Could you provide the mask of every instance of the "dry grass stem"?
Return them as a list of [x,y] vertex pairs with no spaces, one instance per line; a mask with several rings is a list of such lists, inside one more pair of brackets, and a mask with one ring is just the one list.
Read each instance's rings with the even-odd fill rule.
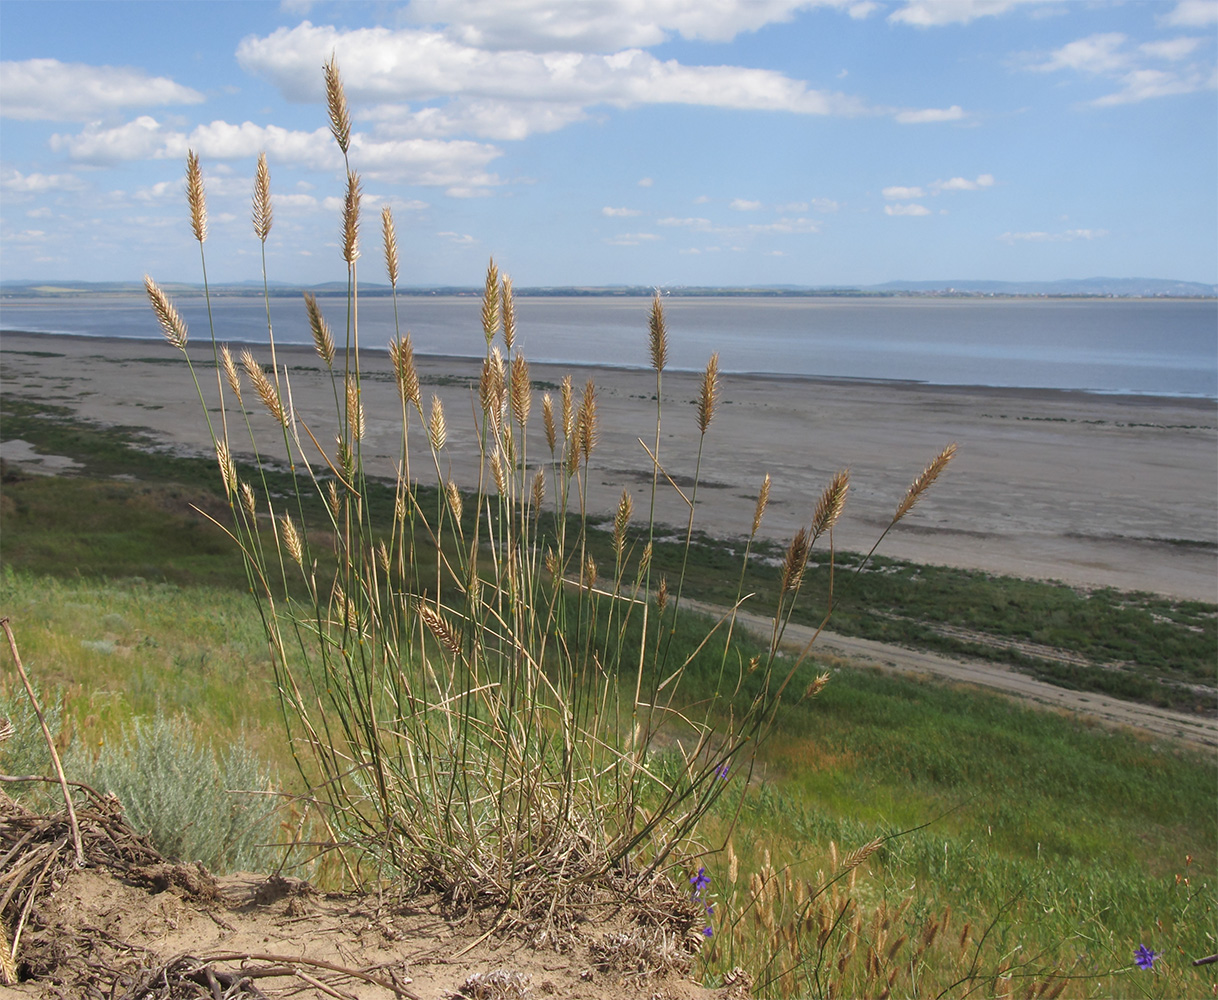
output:
[[207,214],[204,188],[198,155],[192,150],[188,150],[186,186],[186,191],[191,221],[192,231],[196,240],[201,244],[207,239]]
[[305,292],[304,297],[309,325],[316,352],[328,368],[332,368],[335,357],[335,347],[332,332],[321,311],[315,296],[311,293]]
[[849,470],[841,470],[834,475],[829,485],[822,494],[814,511],[812,522],[812,537],[814,541],[834,526],[843,511],[849,487]]
[[256,171],[254,190],[252,201],[252,219],[254,231],[259,240],[265,243],[273,224],[273,213],[270,186],[270,176],[265,152],[261,152],[259,158]]
[[942,450],[913,482],[897,508],[893,518],[893,524],[905,516],[936,480],[941,473],[957,452],[957,443],[951,443]]
[[718,352],[713,352],[708,362],[701,383],[698,404],[698,425],[701,433],[705,434],[714,416],[721,388],[719,377],[719,357]]
[[346,155],[349,149],[350,142],[351,122],[345,93],[335,56],[332,54],[331,59],[325,63],[323,69],[331,131],[341,151]]
[[165,294],[149,275],[144,278],[145,288],[166,340],[173,346],[184,351],[188,340],[188,331],[185,323],[176,309]]
[[386,204],[382,209],[382,228],[384,255],[387,274],[392,287],[396,288],[398,277],[398,267],[399,263],[396,234],[391,207]]

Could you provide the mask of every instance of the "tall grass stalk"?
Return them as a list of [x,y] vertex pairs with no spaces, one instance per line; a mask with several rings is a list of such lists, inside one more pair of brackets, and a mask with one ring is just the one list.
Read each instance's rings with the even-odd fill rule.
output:
[[[652,582],[656,494],[675,483],[660,461],[661,379],[667,356],[662,304],[657,294],[650,319],[657,399],[651,506],[645,529],[632,528],[633,504],[625,491],[614,518],[614,564],[597,566],[585,544],[593,518],[588,497],[599,433],[596,385],[590,380],[578,395],[568,376],[557,404],[547,393],[538,429],[527,361],[518,346],[511,278],[488,266],[482,312],[486,350],[473,410],[479,469],[472,493],[462,493],[442,472],[451,429],[439,399],[423,403],[410,339],[397,328],[389,349],[399,395],[400,455],[392,511],[373,511],[361,452],[367,420],[361,389],[358,296],[360,180],[349,164],[350,120],[337,65],[324,67],[331,125],[343,156],[347,186],[340,234],[348,281],[346,335],[342,366],[316,300],[305,297],[310,329],[334,390],[333,431],[308,426],[293,406],[288,370],[276,366],[268,303],[271,377],[250,353],[243,356],[244,380],[231,362],[224,368],[252,438],[257,430],[240,401],[251,390],[268,413],[289,455],[295,490],[286,500],[237,476],[226,419],[215,444],[232,520],[224,527],[241,551],[262,615],[292,752],[352,877],[436,888],[462,899],[512,903],[542,884],[550,896],[587,881],[611,879],[623,891],[640,890],[675,862],[703,850],[698,823],[730,786],[722,777],[749,765],[797,668],[779,659],[776,640],[765,657],[731,655],[735,607],[715,626],[730,638],[713,669],[715,691],[698,704],[682,694],[682,681],[691,671],[705,677],[708,636],[688,654],[670,645],[684,580]],[[823,514],[792,543],[789,582],[775,611],[776,637],[791,614],[811,544],[840,514],[840,501],[827,521]],[[698,409],[699,463],[719,392],[717,356],[711,356]],[[261,159],[255,190],[255,234],[264,245],[270,222],[269,172]],[[382,214],[385,261],[396,304],[398,246],[389,210]],[[420,466],[435,470],[434,504],[411,474]],[[162,319],[168,340],[185,354],[186,327]],[[686,547],[692,540],[698,475],[687,497]],[[752,526],[756,536],[768,494],[767,478]],[[274,544],[264,543],[263,522],[275,525]],[[230,406],[218,381],[221,413]]]

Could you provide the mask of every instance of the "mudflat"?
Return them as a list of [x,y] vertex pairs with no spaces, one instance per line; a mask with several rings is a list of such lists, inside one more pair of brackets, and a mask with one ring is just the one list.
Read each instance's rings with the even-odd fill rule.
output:
[[[774,482],[761,534],[783,541],[809,520],[819,494],[837,469],[851,469],[851,493],[834,541],[843,549],[867,550],[883,529],[912,479],[950,441],[960,450],[937,485],[885,539],[882,554],[917,561],[1087,586],[1149,591],[1189,599],[1218,602],[1218,403],[1213,400],[757,375],[724,376],[721,402],[702,447],[695,526],[714,537],[747,535],[758,489],[766,472]],[[208,453],[211,441],[195,385],[177,350],[160,341],[59,336],[6,332],[0,340],[2,392],[69,408],[90,421],[147,428],[158,440],[185,452]],[[557,393],[563,375],[572,374],[577,398],[590,378],[596,388],[601,433],[590,464],[589,506],[608,513],[624,487],[633,491],[638,517],[647,511],[656,441],[656,376],[651,370],[536,365],[530,366],[536,392],[524,459],[531,467],[549,460],[541,419],[541,392]],[[418,357],[426,407],[433,393],[442,400],[449,428],[439,472],[466,487],[477,483],[476,388],[480,362],[465,358]],[[402,457],[401,411],[386,352],[377,349],[362,356],[364,404],[368,423],[363,455],[370,474],[392,477]],[[688,496],[700,445],[695,410],[700,373],[668,371],[663,374],[659,462]],[[334,396],[320,360],[307,346],[278,347],[278,363],[288,365],[292,405],[299,421],[328,449],[335,438]],[[251,390],[244,401],[264,455],[283,457],[282,438]],[[189,346],[213,422],[218,425],[218,393],[210,343]],[[411,478],[432,483],[436,474],[417,413],[410,416]],[[659,520],[684,527],[689,509],[676,489],[666,484],[656,508]],[[230,440],[237,455],[251,451],[241,412],[226,385]],[[6,441],[4,457],[33,465],[46,460]],[[306,460],[322,465],[314,443],[300,430]],[[269,347],[251,348],[262,364],[271,362]]]

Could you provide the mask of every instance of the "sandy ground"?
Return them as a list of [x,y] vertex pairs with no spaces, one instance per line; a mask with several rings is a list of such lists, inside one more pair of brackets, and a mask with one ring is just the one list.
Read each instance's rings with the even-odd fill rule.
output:
[[[887,537],[880,552],[893,557],[1028,577],[1218,601],[1218,404],[1210,400],[1095,395],[1075,392],[733,375],[725,376],[722,403],[704,443],[696,525],[715,536],[747,534],[758,487],[767,471],[773,478],[771,502],[761,533],[785,542],[809,514],[833,471],[849,466],[853,488],[835,541],[845,549],[869,549],[913,477],[947,442],[959,443],[959,455],[927,498]],[[3,335],[2,391],[70,407],[89,420],[144,427],[182,450],[205,451],[209,439],[193,383],[175,350],[162,342],[9,333]],[[602,430],[594,458],[591,503],[608,511],[626,485],[644,513],[652,464],[639,439],[655,446],[654,372],[586,367],[572,370],[578,391],[589,377],[596,381]],[[477,361],[432,356],[418,359],[427,401],[433,392],[443,400],[449,431],[441,472],[468,486],[475,481],[477,443],[472,427],[473,398],[464,378],[477,378]],[[366,354],[365,404],[369,425],[364,454],[371,471],[393,475],[400,448],[399,410],[384,351]],[[694,409],[699,375],[665,372],[660,460],[680,484],[694,472],[698,440]],[[278,360],[315,371],[292,371],[291,390],[297,413],[321,442],[333,441],[333,397],[311,348],[280,348]],[[537,398],[528,442],[530,463],[547,458]],[[671,489],[660,504],[660,518],[683,525],[687,509]],[[435,479],[420,433],[412,443],[414,475]],[[263,446],[275,440],[274,427],[255,399],[248,399]],[[534,365],[531,376],[554,391],[567,369]],[[210,407],[217,395],[213,372],[199,372]],[[5,442],[4,455],[31,463],[19,444]],[[210,346],[191,346],[192,357],[210,363]],[[270,352],[263,346],[254,352],[266,364]]]

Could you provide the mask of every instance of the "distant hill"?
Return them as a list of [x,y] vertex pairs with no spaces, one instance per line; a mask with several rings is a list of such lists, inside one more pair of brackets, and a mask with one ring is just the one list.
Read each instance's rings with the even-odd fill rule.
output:
[[[1163,279],[1098,277],[1041,282],[968,281],[894,281],[876,285],[835,287],[787,285],[751,286],[665,286],[664,293],[680,296],[764,296],[785,297],[808,296],[851,297],[910,295],[942,297],[1010,296],[1019,297],[1218,297],[1218,285]],[[143,285],[136,282],[107,282],[0,280],[0,296],[65,297],[92,295],[143,293]],[[515,292],[519,297],[566,296],[626,297],[650,296],[654,290],[649,286],[552,286],[516,287]],[[346,295],[346,282],[337,281],[302,287],[275,281],[267,288],[272,297],[298,296],[305,290],[321,296]],[[481,296],[482,286],[398,287],[399,295]],[[213,294],[231,296],[262,296],[262,282],[242,282],[211,285]],[[169,294],[197,294],[202,290],[199,284],[166,282],[162,286]],[[361,296],[389,295],[392,290],[386,284],[360,283]]]

